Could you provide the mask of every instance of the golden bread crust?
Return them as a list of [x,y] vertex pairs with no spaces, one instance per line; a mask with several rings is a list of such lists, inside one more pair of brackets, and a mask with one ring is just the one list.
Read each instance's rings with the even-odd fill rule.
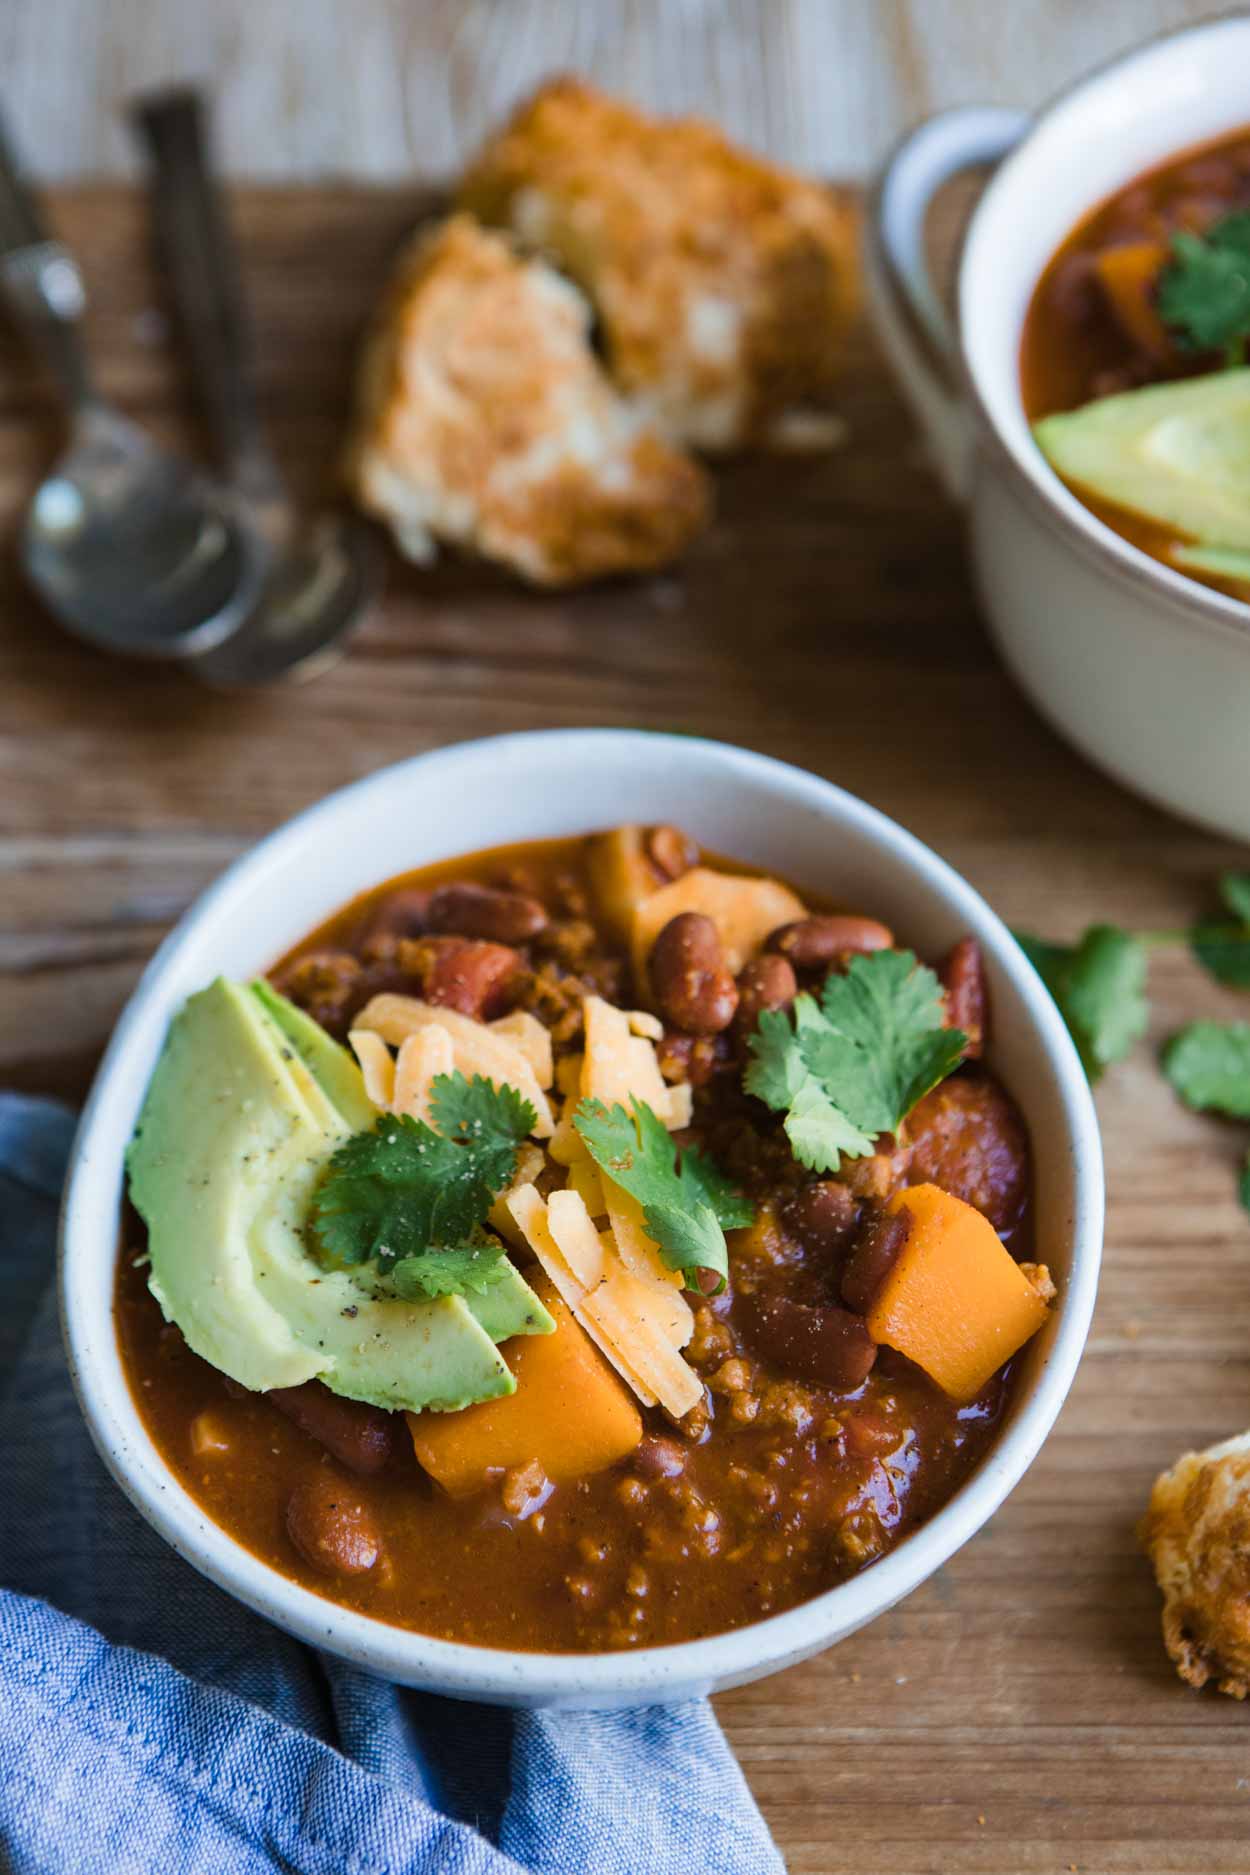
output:
[[1181,1678],[1195,1688],[1215,1679],[1221,1691],[1243,1700],[1250,1691],[1250,1432],[1202,1452],[1188,1452],[1156,1480],[1139,1534],[1164,1596],[1163,1633],[1165,1644]]
[[400,257],[365,350],[360,373],[357,420],[346,463],[349,482],[361,506],[391,526],[401,547],[414,558],[430,558],[435,539],[451,540],[507,565],[535,583],[552,586],[663,565],[679,554],[708,517],[710,489],[702,469],[668,443],[613,390],[589,343],[591,315],[579,291],[540,261],[522,259],[508,240],[460,214],[416,237]]
[[656,120],[567,76],[545,84],[484,148],[463,179],[458,202],[487,223],[507,227],[528,246],[548,251],[593,300],[603,330],[609,366],[622,389],[646,398],[662,427],[673,439],[713,451],[756,443],[795,446],[835,439],[829,408],[857,300],[854,213],[826,189],[735,147],[716,127],[697,120]]

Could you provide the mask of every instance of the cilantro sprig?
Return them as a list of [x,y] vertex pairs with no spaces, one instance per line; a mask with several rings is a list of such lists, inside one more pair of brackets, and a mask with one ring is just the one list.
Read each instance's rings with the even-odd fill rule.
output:
[[1205,970],[1226,986],[1250,990],[1250,872],[1225,872],[1216,883],[1226,916],[1204,919],[1180,930],[1132,933],[1112,924],[1091,925],[1074,944],[1057,943],[1017,930],[1014,935],[1053,996],[1073,1036],[1091,1082],[1096,1081],[1107,1067],[1124,1058],[1146,1031],[1150,1011],[1146,994],[1149,950],[1186,945]]
[[755,1207],[739,1194],[711,1160],[693,1147],[679,1149],[663,1123],[648,1104],[632,1096],[632,1115],[617,1103],[610,1108],[598,1100],[582,1099],[574,1114],[574,1127],[599,1168],[642,1205],[645,1223],[670,1268],[683,1272],[690,1286],[697,1286],[698,1271],[711,1269],[718,1278],[717,1293],[725,1287],[729,1267],[724,1231],[752,1223]]
[[[1233,989],[1250,990],[1250,872],[1226,872],[1216,881],[1224,916],[1203,919],[1184,929],[1133,934],[1113,925],[1093,925],[1075,944],[1059,944],[1017,931],[1015,936],[1050,991],[1073,1036],[1091,1082],[1098,1080],[1105,1068],[1123,1059],[1146,1031],[1150,1012],[1146,994],[1149,950],[1186,945],[1197,962],[1220,983]],[[1186,1026],[1166,1044],[1162,1054],[1162,1069],[1181,1099],[1194,1109],[1250,1120],[1250,1023],[1201,1021]],[[1250,1155],[1240,1181],[1241,1202],[1250,1211]]]
[[845,974],[827,977],[818,1000],[805,992],[796,999],[792,1017],[781,1011],[765,1011],[748,1043],[753,1056],[743,1079],[747,1090],[786,1116],[784,1124],[795,1157],[812,1171],[837,1172],[842,1159],[870,1155],[878,1134],[895,1131],[918,1101],[958,1066],[968,1038],[963,1032],[945,1027],[945,1003],[938,978],[909,951],[882,951],[852,958]]
[[493,1200],[514,1176],[518,1149],[533,1129],[536,1117],[532,1106],[512,1088],[456,1073],[435,1079],[429,1100],[434,1126],[405,1115],[383,1114],[371,1130],[357,1133],[333,1154],[312,1202],[312,1237],[321,1259],[336,1268],[371,1265],[406,1299],[482,1292],[502,1275],[502,1248],[481,1230]]
[[[1197,1111],[1213,1111],[1232,1118],[1250,1119],[1250,1023],[1199,1021],[1188,1025],[1169,1041],[1162,1054],[1163,1071],[1184,1103]],[[1239,1182],[1239,1196],[1244,1207],[1250,1211],[1250,1155],[1248,1151]]]
[[1144,993],[1147,975],[1147,952],[1143,940],[1117,927],[1105,924],[1090,927],[1075,945],[1056,944],[1017,932],[1016,937],[1063,1014],[1091,1083],[1097,1080],[1107,1066],[1123,1058],[1146,1031],[1149,1010]]
[[1159,315],[1181,347],[1194,352],[1223,351],[1225,366],[1244,365],[1250,330],[1250,212],[1234,211],[1213,222],[1202,235],[1182,230],[1172,236],[1170,260],[1160,274],[1156,296]]

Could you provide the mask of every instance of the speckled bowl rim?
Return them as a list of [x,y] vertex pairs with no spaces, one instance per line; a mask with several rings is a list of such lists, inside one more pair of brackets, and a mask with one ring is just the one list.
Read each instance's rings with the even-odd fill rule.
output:
[[[330,795],[280,827],[232,865],[192,906],[155,954],[119,1021],[81,1116],[63,1199],[59,1251],[59,1286],[63,1332],[74,1387],[97,1449],[117,1483],[152,1526],[203,1575],[298,1638],[384,1677],[456,1696],[530,1705],[615,1705],[684,1697],[760,1677],[832,1644],[894,1605],[950,1558],[992,1514],[1029,1467],[1056,1418],[1077,1368],[1093,1311],[1101,1249],[1104,1196],[1099,1133],[1089,1088],[1069,1036],[1048,994],[1001,921],[954,869],[896,823],[844,790],[795,767],[735,747],[691,737],[605,729],[533,732],[454,745],[393,765]],[[386,809],[417,782],[444,802],[455,798],[457,778],[492,776],[563,785],[589,763],[619,770],[625,808],[628,777],[659,763],[674,777],[672,815],[693,811],[701,785],[735,789],[748,816],[753,796],[785,795],[788,809],[880,848],[944,919],[979,935],[992,968],[1009,979],[1053,1078],[1071,1166],[1070,1267],[1050,1344],[1027,1398],[1018,1402],[990,1452],[948,1504],[889,1555],[850,1581],[783,1613],[714,1637],[621,1653],[544,1655],[438,1640],[338,1606],[309,1591],[250,1554],[206,1515],[169,1472],[143,1426],[126,1385],[105,1285],[114,1267],[124,1144],[137,1109],[154,1043],[183,992],[172,985],[188,948],[225,925],[278,861],[323,860],[336,823]],[[327,913],[349,893],[327,899]]]

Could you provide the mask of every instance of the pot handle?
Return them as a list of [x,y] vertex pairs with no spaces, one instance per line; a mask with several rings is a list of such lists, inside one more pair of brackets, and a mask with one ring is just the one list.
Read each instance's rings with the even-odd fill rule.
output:
[[958,500],[966,498],[970,482],[973,436],[972,415],[962,392],[957,335],[932,280],[925,251],[925,226],[928,209],[938,189],[955,175],[978,164],[999,162],[1023,138],[1032,123],[1026,113],[999,107],[965,107],[935,115],[905,137],[887,160],[871,190],[867,211],[865,270],[869,297],[884,350],[925,433],[939,476],[948,493]]

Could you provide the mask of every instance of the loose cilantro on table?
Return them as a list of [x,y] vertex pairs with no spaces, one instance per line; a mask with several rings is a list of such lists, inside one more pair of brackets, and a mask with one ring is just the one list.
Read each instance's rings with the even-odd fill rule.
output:
[[[1161,1057],[1165,1073],[1184,1102],[1197,1111],[1213,1111],[1235,1118],[1250,1119],[1250,1023],[1198,1021],[1181,1030],[1167,1045]],[[1239,1197],[1243,1206],[1250,1212],[1250,1156],[1248,1152],[1239,1181]]]
[[818,1172],[837,1172],[842,1160],[872,1153],[877,1135],[894,1131],[919,1100],[959,1064],[968,1038],[961,1031],[945,1027],[945,1001],[936,975],[907,951],[881,951],[852,958],[845,975],[829,975],[818,1000],[805,992],[796,999],[792,1018],[781,1011],[764,1011],[749,1044],[753,1057],[743,1079],[748,1091],[785,1116],[785,1129],[798,1162]]
[[[1015,936],[1053,996],[1073,1036],[1091,1081],[1096,1080],[1106,1066],[1123,1058],[1146,1030],[1149,1009],[1145,993],[1149,949],[1184,945],[1211,976],[1231,989],[1250,989],[1250,873],[1228,871],[1216,881],[1225,916],[1202,919],[1187,929],[1133,934],[1111,925],[1092,926],[1076,944],[1058,944],[1016,931]],[[1162,1053],[1163,1070],[1182,1099],[1197,1110],[1209,1110],[1240,1118],[1250,1118],[1250,1024],[1194,1022],[1174,1036]],[[1250,1211],[1250,1156],[1238,1186],[1242,1202]]]
[[609,1108],[596,1099],[583,1099],[574,1113],[574,1127],[598,1166],[642,1206],[646,1226],[670,1268],[684,1272],[694,1287],[699,1270],[712,1270],[719,1279],[718,1292],[725,1287],[729,1266],[724,1231],[752,1223],[755,1210],[708,1158],[694,1148],[679,1149],[663,1123],[647,1103],[633,1097],[632,1116],[618,1103]]
[[1090,927],[1075,945],[1059,945],[1017,931],[1016,938],[1052,995],[1074,1039],[1090,1080],[1095,1082],[1107,1066],[1123,1058],[1146,1031],[1149,1010],[1144,993],[1147,973],[1147,952],[1142,940],[1110,924]]
[[384,1114],[372,1130],[355,1134],[334,1153],[312,1203],[314,1245],[326,1261],[337,1266],[373,1265],[406,1298],[481,1292],[502,1274],[501,1250],[480,1231],[495,1196],[513,1179],[518,1149],[535,1126],[535,1111],[515,1089],[457,1073],[435,1079],[430,1102],[433,1127],[409,1116]]
[[1250,337],[1250,213],[1237,210],[1214,221],[1202,235],[1182,230],[1172,236],[1171,258],[1159,276],[1157,306],[1160,317],[1182,348],[1200,352],[1222,350],[1226,367],[1245,363],[1247,341]]
[[1219,981],[1231,987],[1243,989],[1250,988],[1250,873],[1226,872],[1219,878],[1218,887],[1224,906],[1235,922],[1211,920],[1197,924],[1189,934],[1190,945],[1199,962]]
[[1213,1110],[1238,1118],[1250,1119],[1250,1023],[1198,1021],[1181,1030],[1165,1047],[1162,1058],[1165,1073],[1184,1102],[1197,1111]]

